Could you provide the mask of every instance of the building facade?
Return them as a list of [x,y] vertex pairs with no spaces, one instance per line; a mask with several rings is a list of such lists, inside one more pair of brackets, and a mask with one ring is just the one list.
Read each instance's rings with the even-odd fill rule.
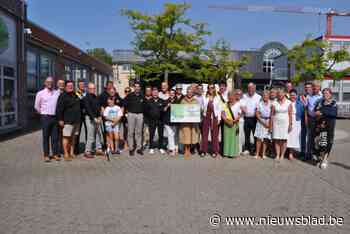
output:
[[127,87],[131,86],[131,80],[134,80],[136,75],[135,74],[134,70],[132,70],[132,67],[130,63],[127,63],[123,64],[115,64],[111,67],[113,67],[113,78],[115,86],[119,95],[123,97],[124,97],[124,89]]
[[135,71],[132,69],[132,65],[135,64],[144,62],[144,59],[136,55],[132,50],[123,49],[113,50],[113,78],[118,92],[123,98],[124,94],[124,89],[127,87],[132,85],[132,82],[136,77]]
[[32,121],[36,121],[38,116],[34,112],[34,104],[35,94],[38,90],[42,89],[44,80],[49,76],[53,76],[56,80],[61,79],[76,81],[82,79],[88,82],[92,82],[96,84],[98,92],[102,92],[105,83],[113,77],[113,71],[112,67],[88,55],[83,51],[49,31],[27,20],[26,7],[25,1],[19,0],[0,0],[0,134],[7,133],[19,129],[24,129],[33,124]]
[[30,118],[35,118],[35,113],[33,107],[36,92],[42,88],[46,77],[51,76],[57,79],[73,80],[77,87],[77,80],[83,80],[87,82],[92,82],[96,84],[97,93],[101,93],[107,81],[113,77],[113,72],[112,67],[88,55],[83,51],[49,31],[32,22],[28,21],[26,23],[26,29],[32,32],[26,36],[26,60],[27,64],[26,71],[26,90],[28,98],[27,110]]
[[[246,66],[242,67],[242,70],[252,72],[252,77],[248,79],[241,77],[237,77],[234,82],[234,86],[237,87],[245,88],[249,82],[254,82],[257,86],[258,89],[262,90],[266,85],[270,85],[271,79],[274,69],[275,64],[275,60],[277,57],[285,55],[287,51],[287,49],[282,43],[278,42],[269,42],[259,49],[255,50],[233,50],[231,56],[232,60],[236,60],[240,59],[244,56],[247,56],[249,58],[249,62]],[[115,81],[120,84],[120,90],[123,90],[125,86],[130,85],[128,80],[135,78],[135,74],[130,68],[132,64],[145,62],[142,58],[134,54],[133,50],[113,50],[114,78]],[[228,81],[230,87],[232,81]]]
[[24,36],[24,25],[26,18],[26,7],[23,1],[15,0],[1,0],[0,3],[0,133],[26,125],[27,120],[24,113],[25,107],[25,89],[24,85],[25,81],[24,72],[25,68],[24,47],[25,49]]
[[[347,76],[346,74],[342,79],[334,80],[330,77],[324,77],[324,80],[321,81],[321,88],[330,88],[333,93],[333,98],[337,101],[338,109],[338,117],[350,118],[350,72]],[[273,81],[288,80],[292,80],[295,74],[295,67],[292,61],[289,61],[287,55],[283,55],[275,58],[275,66],[274,71],[272,75]],[[350,36],[342,35],[325,35],[314,39],[317,40],[322,40],[327,42],[330,46],[332,51],[336,51],[343,48],[347,49],[350,53]],[[343,70],[350,67],[350,61],[335,64],[333,68],[336,70]],[[297,88],[299,91],[303,91],[303,87],[304,83],[300,82]]]

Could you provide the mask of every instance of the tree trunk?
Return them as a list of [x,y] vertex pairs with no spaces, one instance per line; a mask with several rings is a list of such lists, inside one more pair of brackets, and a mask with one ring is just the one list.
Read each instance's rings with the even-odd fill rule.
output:
[[164,75],[164,82],[168,83],[168,74],[169,72],[166,68]]

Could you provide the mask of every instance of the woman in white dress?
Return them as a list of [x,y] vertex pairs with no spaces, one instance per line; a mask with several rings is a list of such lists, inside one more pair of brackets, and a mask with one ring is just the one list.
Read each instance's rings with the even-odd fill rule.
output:
[[272,131],[272,138],[274,142],[276,154],[276,160],[282,160],[286,152],[288,134],[292,129],[291,107],[291,103],[286,97],[286,93],[285,88],[279,88],[277,94],[277,100],[272,105],[270,127]]
[[254,136],[257,138],[256,145],[256,153],[255,157],[257,160],[260,156],[260,152],[262,155],[261,154],[262,159],[266,159],[266,151],[268,144],[268,142],[271,138],[270,129],[269,129],[271,113],[271,109],[270,92],[266,89],[263,94],[262,99],[258,105],[256,112],[257,122],[257,123]]
[[301,135],[301,118],[303,118],[304,114],[303,105],[299,99],[297,97],[297,91],[293,89],[289,92],[291,104],[292,120],[292,130],[289,132],[287,142],[287,146],[289,153],[289,160],[295,159],[294,158],[296,151],[300,149]]

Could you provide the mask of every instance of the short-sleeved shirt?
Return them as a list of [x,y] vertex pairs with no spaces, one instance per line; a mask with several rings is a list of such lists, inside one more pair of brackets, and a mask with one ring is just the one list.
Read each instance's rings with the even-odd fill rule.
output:
[[254,95],[250,96],[248,94],[244,94],[242,101],[242,107],[243,105],[246,109],[245,117],[255,117],[256,110],[261,99],[261,97],[259,94],[255,93]]
[[131,113],[140,114],[144,112],[144,97],[141,93],[131,92],[133,93],[129,93],[124,99],[124,106],[129,113]]
[[[123,112],[121,108],[118,106],[116,105],[112,107],[111,106],[107,106],[105,109],[103,114],[104,116],[105,117],[109,119],[114,118],[121,117],[123,116]],[[112,124],[112,122],[110,121],[106,121],[105,124],[107,126],[111,126]]]

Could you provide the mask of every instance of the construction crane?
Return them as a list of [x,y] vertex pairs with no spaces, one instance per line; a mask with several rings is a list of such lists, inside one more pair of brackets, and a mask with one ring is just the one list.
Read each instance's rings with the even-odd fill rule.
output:
[[309,7],[287,6],[279,6],[257,5],[209,5],[209,8],[213,9],[228,10],[246,11],[251,12],[275,12],[286,13],[303,14],[326,15],[327,21],[326,36],[332,36],[333,32],[333,17],[335,16],[346,17],[350,17],[350,12],[341,12],[331,8],[317,8]]

